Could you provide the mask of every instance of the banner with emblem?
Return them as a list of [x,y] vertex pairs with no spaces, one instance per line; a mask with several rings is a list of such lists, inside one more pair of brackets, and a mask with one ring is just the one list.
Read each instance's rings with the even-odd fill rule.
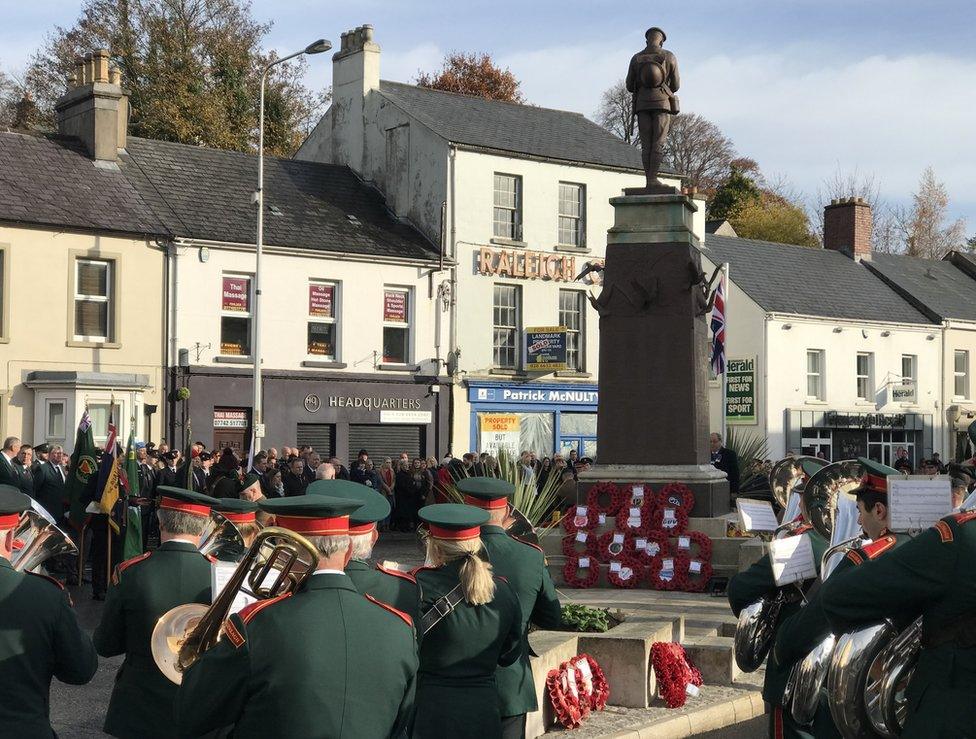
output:
[[97,471],[95,443],[94,443],[91,420],[87,407],[82,415],[78,427],[74,446],[70,460],[70,467],[65,486],[65,496],[70,503],[69,520],[79,531],[85,520],[85,505],[81,500],[81,495],[89,481],[89,477]]

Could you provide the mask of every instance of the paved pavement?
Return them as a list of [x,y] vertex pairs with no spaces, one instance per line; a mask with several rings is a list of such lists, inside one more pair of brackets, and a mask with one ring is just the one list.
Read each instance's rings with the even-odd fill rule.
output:
[[[115,674],[122,661],[121,657],[100,658],[98,671],[92,682],[85,686],[69,686],[53,681],[51,692],[51,719],[55,730],[62,739],[86,739],[90,737],[104,737],[101,728],[107,709]],[[414,566],[422,563],[422,553],[412,537],[405,535],[395,535],[381,540],[374,554],[377,560],[393,560]],[[100,619],[102,603],[91,600],[90,586],[70,588],[81,625],[91,632]],[[759,719],[736,725],[721,731],[701,735],[712,738],[733,739],[762,736],[765,732],[765,720]],[[569,595],[575,600],[591,600],[601,596],[605,599],[626,594],[627,601],[643,600],[642,593],[634,591],[584,591],[585,597],[575,597],[579,590]],[[620,709],[621,716],[607,716],[611,725],[625,719],[625,723],[634,718],[621,715],[628,709]]]

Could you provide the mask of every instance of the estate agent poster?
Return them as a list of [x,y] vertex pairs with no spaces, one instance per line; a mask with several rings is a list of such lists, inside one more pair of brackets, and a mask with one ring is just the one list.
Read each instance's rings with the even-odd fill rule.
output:
[[479,451],[488,453],[497,458],[501,449],[506,449],[513,459],[518,457],[520,437],[520,420],[518,414],[488,413],[479,413],[478,417],[479,421]]
[[526,328],[525,333],[525,370],[531,372],[542,372],[565,371],[567,367],[566,327],[542,327]]
[[727,384],[726,389],[726,417],[727,423],[747,424],[756,424],[756,408],[755,389],[756,361],[754,357],[745,359],[729,359],[727,363],[725,380]]

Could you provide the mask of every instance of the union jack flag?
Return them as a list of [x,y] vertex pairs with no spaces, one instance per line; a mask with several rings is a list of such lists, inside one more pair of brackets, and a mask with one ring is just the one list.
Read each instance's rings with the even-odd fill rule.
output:
[[724,374],[726,365],[725,346],[725,305],[724,292],[725,278],[723,274],[716,289],[711,317],[712,344],[711,367],[716,376]]

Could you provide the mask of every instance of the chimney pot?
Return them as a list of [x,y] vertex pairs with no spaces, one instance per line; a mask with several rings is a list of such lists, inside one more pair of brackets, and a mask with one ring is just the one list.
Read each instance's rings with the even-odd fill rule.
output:
[[367,24],[363,26],[364,32],[364,41],[370,44],[373,40],[373,25]]
[[118,162],[118,151],[126,146],[126,132],[128,121],[128,100],[121,88],[121,73],[117,66],[111,62],[111,52],[107,49],[98,49],[76,59],[76,67],[66,76],[67,92],[55,105],[58,131],[61,135],[76,138],[81,142],[97,166],[111,166]]
[[118,67],[113,65],[109,70],[109,82],[114,85],[121,85],[121,73]]
[[823,236],[824,248],[844,252],[855,258],[870,259],[872,249],[871,236],[873,221],[871,207],[861,197],[846,197],[832,200],[830,205],[824,208],[824,231]]

